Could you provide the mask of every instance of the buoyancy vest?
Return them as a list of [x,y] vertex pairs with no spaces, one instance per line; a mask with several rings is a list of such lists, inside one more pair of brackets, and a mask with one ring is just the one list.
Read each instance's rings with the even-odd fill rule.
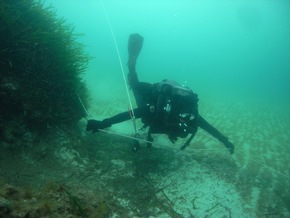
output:
[[179,137],[186,138],[190,132],[191,125],[194,125],[195,121],[198,116],[198,96],[189,88],[181,85],[174,81],[168,80],[163,80],[161,83],[154,84],[152,93],[157,96],[156,100],[154,113],[152,121],[150,123],[150,133],[156,133],[167,134],[171,138],[175,138]]

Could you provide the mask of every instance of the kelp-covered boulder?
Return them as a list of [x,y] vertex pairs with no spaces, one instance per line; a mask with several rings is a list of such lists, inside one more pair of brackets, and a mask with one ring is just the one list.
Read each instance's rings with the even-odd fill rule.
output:
[[82,75],[86,68],[89,58],[84,52],[82,45],[75,40],[79,36],[74,33],[73,26],[69,25],[62,19],[57,17],[53,9],[50,7],[45,8],[41,2],[30,0],[1,0],[0,3],[0,113],[0,141],[5,139],[7,130],[10,134],[16,126],[21,126],[20,133],[25,128],[31,129],[29,131],[41,130],[61,124],[71,124],[76,122],[84,116],[84,111],[80,103],[79,98],[81,98],[86,106],[87,98],[87,94],[85,84],[82,79]]

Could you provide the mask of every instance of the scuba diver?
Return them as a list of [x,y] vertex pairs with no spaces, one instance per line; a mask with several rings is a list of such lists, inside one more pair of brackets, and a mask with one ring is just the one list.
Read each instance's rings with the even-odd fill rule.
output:
[[[228,150],[232,155],[234,152],[234,146],[227,137],[223,135],[214,127],[205,120],[198,112],[198,96],[189,88],[178,84],[177,82],[169,80],[164,80],[158,83],[152,84],[144,82],[139,82],[136,70],[135,69],[137,58],[142,48],[143,42],[143,37],[138,34],[132,34],[129,36],[128,49],[129,56],[128,63],[128,67],[129,71],[128,76],[128,81],[136,100],[137,108],[133,109],[133,111],[127,111],[101,121],[92,119],[88,120],[86,130],[94,132],[110,127],[114,124],[126,121],[132,119],[136,119],[141,118],[142,123],[145,125],[140,129],[145,130],[148,126],[147,147],[151,147],[153,142],[152,134],[166,134],[172,143],[176,142],[178,138],[185,138],[189,137],[181,148],[182,151],[188,146],[194,137],[198,129],[201,128],[220,141]],[[137,140],[135,140],[134,147],[134,151],[138,150],[139,144]]]

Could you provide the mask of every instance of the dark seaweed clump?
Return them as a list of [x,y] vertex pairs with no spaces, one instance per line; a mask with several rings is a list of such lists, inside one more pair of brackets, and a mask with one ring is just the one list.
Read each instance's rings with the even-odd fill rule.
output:
[[41,2],[30,0],[0,0],[0,105],[0,141],[6,138],[9,142],[9,137],[5,136],[7,131],[11,134],[18,135],[26,128],[32,131],[39,130],[45,130],[49,127],[55,126],[61,124],[70,124],[74,123],[84,116],[84,112],[79,100],[78,95],[83,101],[86,106],[87,100],[87,91],[82,78],[82,75],[86,68],[89,58],[84,52],[82,44],[76,42],[78,35],[74,34],[74,27],[66,23],[64,19],[58,18],[52,7],[45,8]]

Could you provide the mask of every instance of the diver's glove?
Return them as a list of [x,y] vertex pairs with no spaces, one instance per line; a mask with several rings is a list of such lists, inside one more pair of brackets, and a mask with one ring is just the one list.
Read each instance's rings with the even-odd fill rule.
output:
[[105,120],[101,121],[95,120],[90,119],[92,120],[88,120],[86,128],[87,131],[92,131],[94,133],[100,130],[101,129],[102,129],[112,126]]
[[228,140],[223,143],[230,153],[230,154],[234,154],[234,150],[235,148],[233,144]]

